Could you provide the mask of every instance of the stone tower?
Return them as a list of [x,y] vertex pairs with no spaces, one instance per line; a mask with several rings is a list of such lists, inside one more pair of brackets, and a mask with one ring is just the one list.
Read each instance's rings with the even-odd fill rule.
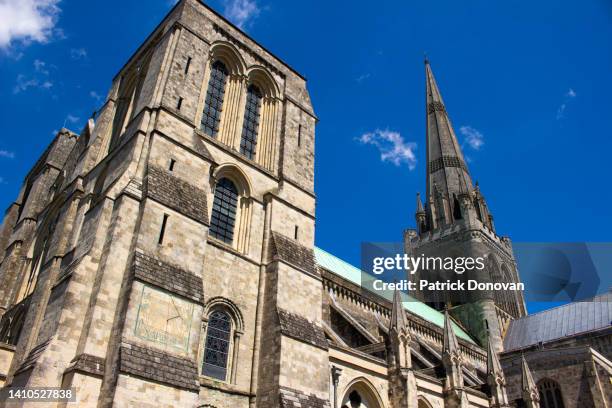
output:
[[211,406],[259,407],[283,406],[284,401],[310,401],[318,407],[329,407],[328,348],[321,326],[322,281],[314,260],[315,197],[314,192],[314,140],[316,120],[303,76],[198,0],[181,0],[175,6],[114,77],[105,102],[79,135],[63,129],[29,174],[15,204],[9,208],[0,233],[0,330],[2,382],[9,386],[76,387],[81,406]]
[[[414,256],[439,257],[483,257],[486,266],[482,271],[474,270],[458,275],[453,271],[449,272],[433,269],[419,271],[410,279],[463,280],[474,279],[480,282],[518,282],[519,278],[510,240],[497,235],[491,214],[478,185],[473,183],[430,65],[426,59],[425,63],[426,83],[426,134],[427,168],[425,205],[417,193],[415,220],[418,227],[414,230],[406,230],[404,238],[406,252]],[[486,345],[489,331],[495,349],[501,352],[503,335],[509,320],[526,314],[522,293],[504,292],[464,292],[457,294],[446,292],[429,293],[424,291],[418,291],[415,296],[439,309],[449,307],[453,315],[478,338],[482,345]]]

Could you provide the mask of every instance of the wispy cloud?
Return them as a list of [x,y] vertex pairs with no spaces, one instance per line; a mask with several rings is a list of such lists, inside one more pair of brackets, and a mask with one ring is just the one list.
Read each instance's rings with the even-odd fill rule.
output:
[[38,59],[36,59],[33,64],[36,72],[38,72],[44,75],[48,75],[49,74],[49,70],[47,69],[46,64],[45,62]]
[[226,17],[240,28],[242,29],[260,14],[260,9],[255,0],[225,0],[224,13],[223,13]]
[[3,158],[14,159],[15,157],[15,153],[11,151],[4,150],[0,150],[0,157]]
[[476,129],[470,126],[460,126],[460,132],[464,139],[464,143],[467,143],[468,146],[475,150],[480,150],[484,143],[484,137],[482,133]]
[[577,96],[576,92],[571,88],[569,88],[569,90],[565,93],[563,102],[560,106],[557,111],[556,119],[559,120],[563,119],[565,117],[565,113],[569,102]]
[[50,89],[53,85],[52,81],[46,80],[41,80],[37,78],[29,78],[22,74],[17,76],[16,83],[13,89],[13,93],[16,94],[23,92],[31,88],[37,88],[45,90]]
[[58,6],[60,0],[0,0],[0,49],[8,50],[16,41],[27,45],[33,42],[45,43],[58,33],[55,28],[61,10]]
[[102,100],[102,96],[98,94],[98,93],[94,91],[90,91],[89,94],[89,96],[96,100],[98,102],[100,102]]
[[367,79],[371,77],[371,75],[370,73],[366,73],[359,76],[355,79],[356,81],[356,82],[360,83]]
[[68,114],[66,118],[66,121],[75,124],[73,123],[77,123],[80,119],[80,118],[71,114]]
[[397,166],[403,164],[407,164],[410,170],[415,168],[417,160],[414,151],[417,147],[416,143],[405,141],[399,132],[391,131],[387,129],[383,130],[377,128],[376,131],[365,133],[356,139],[361,143],[376,146],[380,153],[380,157],[383,162],[390,162]]
[[17,76],[15,85],[12,92],[15,94],[26,91],[30,88],[49,89],[53,86],[53,82],[46,78],[49,76],[49,67],[43,60],[35,59],[33,63],[34,73],[32,76],[21,74]]
[[70,51],[70,56],[73,60],[77,60],[86,59],[88,54],[87,53],[86,49],[82,48],[72,48]]

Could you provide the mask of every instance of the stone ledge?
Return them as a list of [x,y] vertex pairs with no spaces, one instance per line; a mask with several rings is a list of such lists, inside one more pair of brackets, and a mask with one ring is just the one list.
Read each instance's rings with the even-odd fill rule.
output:
[[238,386],[234,384],[231,384],[217,380],[202,376],[199,377],[200,386],[203,387],[218,390],[225,393],[247,397],[253,397],[256,396],[252,394],[246,389],[242,389]]
[[120,349],[119,368],[120,372],[133,375],[141,378],[177,387],[191,391],[198,392],[200,388],[196,362],[190,359],[176,356],[163,352],[129,343],[123,342]]
[[328,343],[322,328],[309,321],[309,320],[301,316],[289,312],[279,308],[277,312],[279,319],[281,333],[296,340],[307,343],[319,348],[326,350],[328,349]]
[[66,369],[65,373],[74,372],[80,372],[92,375],[98,377],[103,377],[105,368],[105,362],[104,358],[95,356],[88,354],[83,353],[77,356],[71,361],[71,365]]
[[272,248],[275,258],[297,267],[313,275],[320,277],[315,261],[314,253],[313,249],[305,247],[295,240],[293,240],[277,232],[272,231]]
[[150,198],[168,207],[177,212],[205,225],[209,225],[206,199],[207,195],[203,189],[198,188],[160,168],[155,166],[149,166],[146,181],[145,195]]
[[134,278],[143,282],[148,283],[196,302],[202,305],[204,299],[202,278],[188,271],[137,250],[133,262],[133,268]]
[[329,401],[318,397],[312,394],[307,394],[301,391],[286,387],[280,387],[280,408],[330,408],[330,404]]

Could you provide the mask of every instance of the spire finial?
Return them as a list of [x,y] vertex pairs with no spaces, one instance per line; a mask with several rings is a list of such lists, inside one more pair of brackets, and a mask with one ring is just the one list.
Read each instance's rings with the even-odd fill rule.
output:
[[427,53],[428,52],[424,52],[424,61],[425,65],[429,65],[429,59]]
[[399,333],[403,330],[407,330],[408,326],[408,322],[407,317],[404,310],[400,292],[397,288],[397,284],[395,289],[393,299],[392,313],[389,330],[394,329]]
[[503,375],[503,371],[497,354],[493,346],[490,336],[488,337],[487,352],[487,368],[488,374],[493,375]]
[[526,360],[524,355],[522,352],[521,358],[522,380],[522,388],[524,392],[531,393],[537,391],[537,386],[535,382]]
[[443,350],[448,353],[451,354],[459,353],[459,345],[453,329],[452,323],[447,304],[444,311],[444,323]]
[[417,192],[416,199],[417,203],[416,204],[417,209],[416,212],[418,214],[425,213],[424,209],[419,192]]

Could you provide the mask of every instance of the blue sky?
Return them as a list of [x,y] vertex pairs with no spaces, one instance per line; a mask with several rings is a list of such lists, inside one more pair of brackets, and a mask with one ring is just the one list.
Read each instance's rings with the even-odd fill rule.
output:
[[[317,198],[317,245],[357,265],[361,241],[398,241],[403,229],[413,225],[415,191],[424,191],[425,131],[423,53],[427,52],[474,179],[478,180],[493,213],[498,232],[518,241],[611,241],[612,224],[610,174],[612,143],[612,41],[612,2],[606,0],[562,1],[384,1],[380,2],[228,0],[207,2],[308,78],[309,90],[320,122],[317,128],[316,185]],[[128,1],[6,0],[0,3],[0,205],[6,208],[17,193],[24,176],[51,139],[53,131],[65,125],[77,132],[102,101],[112,77],[172,6],[169,0]],[[379,144],[360,143],[365,135]]]

